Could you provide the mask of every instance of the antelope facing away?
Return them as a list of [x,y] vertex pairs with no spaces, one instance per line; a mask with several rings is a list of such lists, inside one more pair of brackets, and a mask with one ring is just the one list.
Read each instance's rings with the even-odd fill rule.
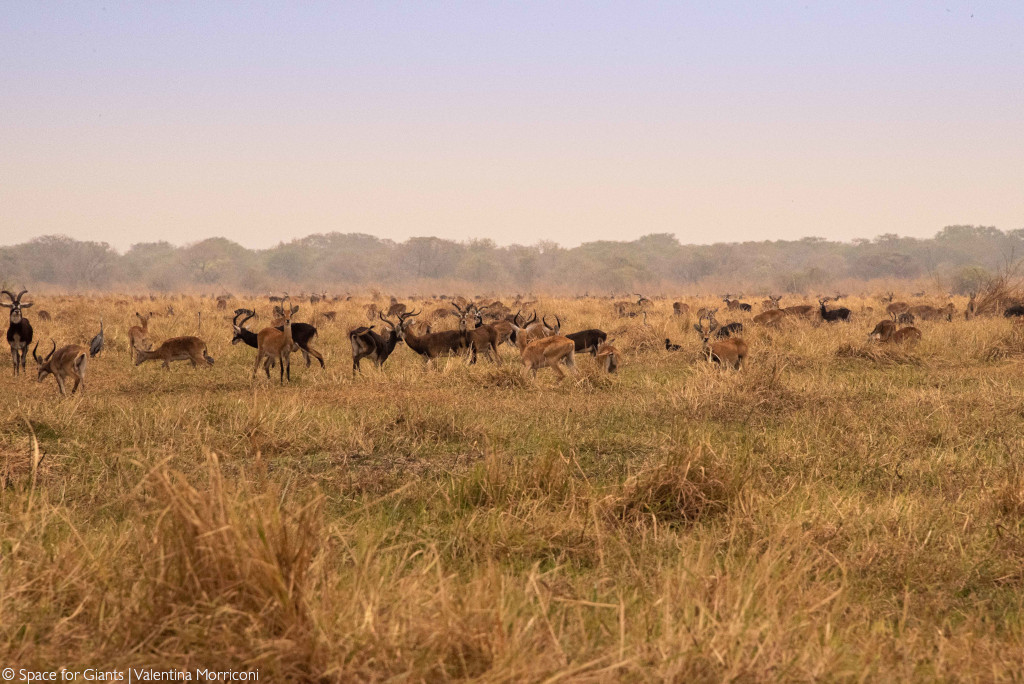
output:
[[621,364],[621,356],[619,352],[611,343],[613,340],[607,342],[603,342],[597,350],[596,357],[600,368],[609,373],[614,373]]
[[704,351],[708,359],[715,362],[724,367],[741,368],[747,355],[747,345],[741,338],[731,337],[711,343],[711,337],[717,327],[717,323],[709,322],[706,331],[704,327],[704,320],[702,317],[699,324],[694,324],[694,328],[701,336],[704,347]]
[[528,344],[522,351],[522,360],[527,369],[532,372],[534,378],[536,378],[537,371],[542,368],[549,367],[557,374],[559,383],[566,375],[559,366],[563,364],[570,369],[575,369],[574,357],[575,349],[575,342],[565,337],[556,335],[539,339]]
[[182,336],[168,339],[155,349],[147,350],[134,347],[136,366],[151,360],[161,360],[164,368],[169,370],[169,362],[189,360],[194,368],[201,364],[205,365],[214,365],[214,359],[208,355],[206,343],[201,338],[192,336]]
[[42,382],[50,373],[55,376],[61,396],[66,396],[65,382],[67,378],[74,377],[74,384],[71,392],[72,396],[81,385],[84,393],[85,388],[84,379],[88,355],[88,351],[85,347],[78,345],[68,345],[57,349],[54,341],[52,350],[44,359],[37,355],[38,341],[33,349],[33,357],[38,365],[38,381]]

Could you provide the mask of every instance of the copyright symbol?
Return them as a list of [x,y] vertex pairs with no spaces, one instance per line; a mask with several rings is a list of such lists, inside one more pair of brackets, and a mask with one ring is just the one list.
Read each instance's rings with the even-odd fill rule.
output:
[[5,668],[2,672],[2,676],[5,681],[10,681],[14,679],[15,673],[14,668]]

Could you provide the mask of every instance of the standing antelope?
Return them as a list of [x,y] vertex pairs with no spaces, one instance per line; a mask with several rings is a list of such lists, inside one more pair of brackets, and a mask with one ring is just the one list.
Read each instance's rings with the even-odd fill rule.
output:
[[713,361],[724,367],[729,366],[738,370],[742,367],[748,351],[746,343],[739,337],[731,337],[711,343],[711,336],[717,327],[717,323],[710,321],[706,331],[703,326],[705,319],[701,318],[699,324],[694,324],[694,328],[701,336],[704,350],[708,360]]
[[462,354],[467,349],[471,346],[468,333],[463,330],[453,330],[419,334],[415,332],[413,318],[419,315],[418,311],[404,313],[399,316],[399,323],[402,328],[403,339],[408,347],[422,357],[425,363],[435,358]]
[[31,307],[34,303],[21,303],[21,297],[28,292],[24,289],[16,296],[6,290],[0,291],[0,295],[5,295],[11,299],[10,303],[0,301],[0,306],[10,309],[9,322],[6,338],[10,347],[14,370],[16,376],[26,368],[28,349],[33,337],[33,330],[28,320],[23,317],[22,310]]
[[575,370],[574,358],[575,342],[565,337],[556,335],[542,338],[528,344],[522,351],[522,360],[527,369],[532,372],[534,379],[538,370],[545,367],[551,368],[556,374],[559,382],[563,380],[565,376],[559,365],[564,363],[566,367]]
[[198,337],[190,336],[184,336],[167,339],[157,349],[145,350],[135,346],[135,365],[138,366],[147,361],[154,360],[161,360],[164,368],[169,370],[169,362],[189,360],[194,368],[201,363],[205,365],[214,365],[214,359],[208,355],[207,346],[204,340]]
[[379,369],[393,351],[397,344],[402,341],[402,327],[386,318],[379,312],[379,317],[390,329],[386,337],[372,330],[374,326],[362,326],[349,331],[349,337],[352,349],[353,359],[353,376],[357,371],[361,372],[360,361],[364,358],[369,358]]
[[275,327],[268,327],[261,330],[257,335],[257,353],[252,375],[255,378],[261,363],[263,363],[267,378],[270,379],[270,367],[272,359],[280,364],[280,382],[282,386],[286,375],[290,383],[290,357],[295,343],[293,338],[291,318],[294,312],[295,307],[288,306],[286,301],[283,311],[283,329],[279,330]]
[[129,346],[128,350],[130,359],[132,359],[133,351],[136,351],[144,344],[151,348],[149,337],[148,325],[150,318],[154,315],[150,311],[145,317],[136,311],[136,316],[141,323],[141,326],[133,326],[129,328]]
[[79,345],[67,345],[58,350],[54,340],[52,351],[44,358],[40,358],[37,353],[38,341],[32,351],[35,360],[39,367],[37,381],[42,382],[49,373],[55,376],[61,396],[66,396],[65,382],[68,377],[74,377],[74,384],[71,392],[72,396],[81,385],[84,393],[85,388],[84,379],[87,362],[87,349]]

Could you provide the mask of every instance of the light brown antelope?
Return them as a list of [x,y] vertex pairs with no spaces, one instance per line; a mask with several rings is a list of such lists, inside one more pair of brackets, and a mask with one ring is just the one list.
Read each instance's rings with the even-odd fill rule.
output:
[[33,349],[33,357],[39,366],[37,379],[41,383],[49,373],[55,376],[61,396],[66,396],[65,382],[67,378],[74,378],[74,384],[70,394],[74,395],[80,385],[85,392],[84,378],[87,364],[88,352],[85,347],[78,345],[67,345],[57,350],[54,340],[52,351],[44,358],[40,358],[37,353],[38,341]]
[[892,302],[886,305],[886,311],[889,315],[907,313],[910,309],[909,303],[902,301],[897,302]]
[[817,308],[811,305],[795,305],[781,309],[784,313],[790,316],[797,317],[811,318],[818,312]]
[[688,316],[690,312],[690,308],[688,304],[678,301],[673,303],[673,311],[674,315],[679,316]]
[[786,317],[787,315],[783,310],[777,309],[768,309],[754,316],[753,321],[755,324],[762,325],[769,327],[778,327]]
[[876,339],[884,343],[891,343],[895,344],[908,343],[915,343],[920,341],[922,337],[920,330],[911,326],[897,329],[897,324],[890,320],[883,320],[878,323],[869,335],[869,339]]
[[542,338],[532,342],[522,349],[522,360],[524,365],[532,374],[535,379],[537,371],[542,368],[549,367],[556,373],[559,382],[564,379],[565,374],[560,367],[561,363],[570,369],[575,370],[574,358],[575,342],[565,337],[556,335]]
[[741,368],[747,355],[747,345],[741,338],[731,337],[711,343],[711,336],[717,327],[717,323],[710,322],[706,331],[704,327],[704,319],[701,319],[700,324],[694,324],[694,328],[701,336],[705,354],[709,361],[713,361],[724,367]]
[[270,366],[272,362],[280,364],[280,382],[283,386],[286,375],[290,383],[290,356],[293,350],[297,346],[294,340],[291,317],[298,307],[292,307],[289,302],[285,301],[281,319],[282,330],[278,330],[275,325],[260,330],[257,334],[257,353],[252,375],[254,379],[262,362],[268,379],[270,378]]
[[136,315],[142,325],[130,327],[128,332],[129,340],[129,358],[133,359],[133,353],[141,347],[148,349],[152,348],[151,342],[149,338],[148,324],[150,319],[153,315],[150,311],[145,317],[136,311]]
[[621,364],[621,356],[619,352],[611,343],[614,340],[610,340],[602,344],[597,348],[596,359],[600,368],[609,373],[614,373]]
[[471,364],[476,363],[476,358],[479,353],[483,353],[488,359],[500,365],[501,360],[497,350],[499,334],[494,326],[483,323],[479,310],[472,305],[463,310],[455,303],[451,305],[459,311],[459,330],[467,334],[471,349]]
[[206,342],[197,336],[185,336],[167,339],[156,349],[146,350],[135,347],[135,366],[151,360],[161,360],[164,368],[169,370],[169,362],[174,361],[190,361],[194,368],[201,364],[208,366],[214,365],[214,359],[208,355]]
[[768,299],[762,301],[761,305],[763,310],[767,311],[770,310],[780,310],[780,303],[782,296],[778,296],[768,295]]

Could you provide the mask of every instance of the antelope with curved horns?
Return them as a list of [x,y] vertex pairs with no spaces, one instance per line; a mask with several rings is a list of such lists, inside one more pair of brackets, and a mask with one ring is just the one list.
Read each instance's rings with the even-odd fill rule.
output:
[[701,336],[705,354],[709,360],[715,362],[724,367],[732,367],[738,370],[743,366],[747,353],[747,345],[741,338],[731,337],[711,343],[711,336],[717,327],[717,323],[710,322],[706,331],[703,326],[705,318],[701,318],[698,324],[694,324],[694,328]]
[[73,396],[81,384],[84,393],[85,389],[84,379],[88,355],[85,347],[78,345],[68,345],[57,350],[55,341],[53,341],[53,350],[44,358],[40,358],[37,353],[38,341],[33,349],[33,358],[39,366],[37,380],[41,383],[49,373],[55,376],[61,396],[66,396],[65,386],[66,378],[74,377],[74,384],[71,392]]
[[374,331],[374,326],[362,326],[349,331],[349,337],[352,349],[353,359],[353,376],[357,371],[361,372],[360,361],[364,358],[369,358],[380,369],[386,360],[401,341],[403,333],[401,326],[387,319],[382,313],[378,313],[381,320],[388,326],[389,330],[386,337]]
[[420,310],[401,314],[398,318],[404,340],[407,346],[422,357],[425,363],[441,356],[448,356],[459,355],[472,346],[468,333],[463,330],[453,330],[430,333],[417,334],[413,328],[412,319],[420,314]]
[[29,290],[24,289],[16,295],[6,290],[0,290],[0,295],[5,295],[11,299],[10,303],[0,301],[0,306],[10,309],[9,324],[6,337],[10,347],[15,376],[26,368],[28,351],[33,335],[33,330],[28,320],[24,318],[22,310],[32,307],[34,303],[22,303],[21,299]]

